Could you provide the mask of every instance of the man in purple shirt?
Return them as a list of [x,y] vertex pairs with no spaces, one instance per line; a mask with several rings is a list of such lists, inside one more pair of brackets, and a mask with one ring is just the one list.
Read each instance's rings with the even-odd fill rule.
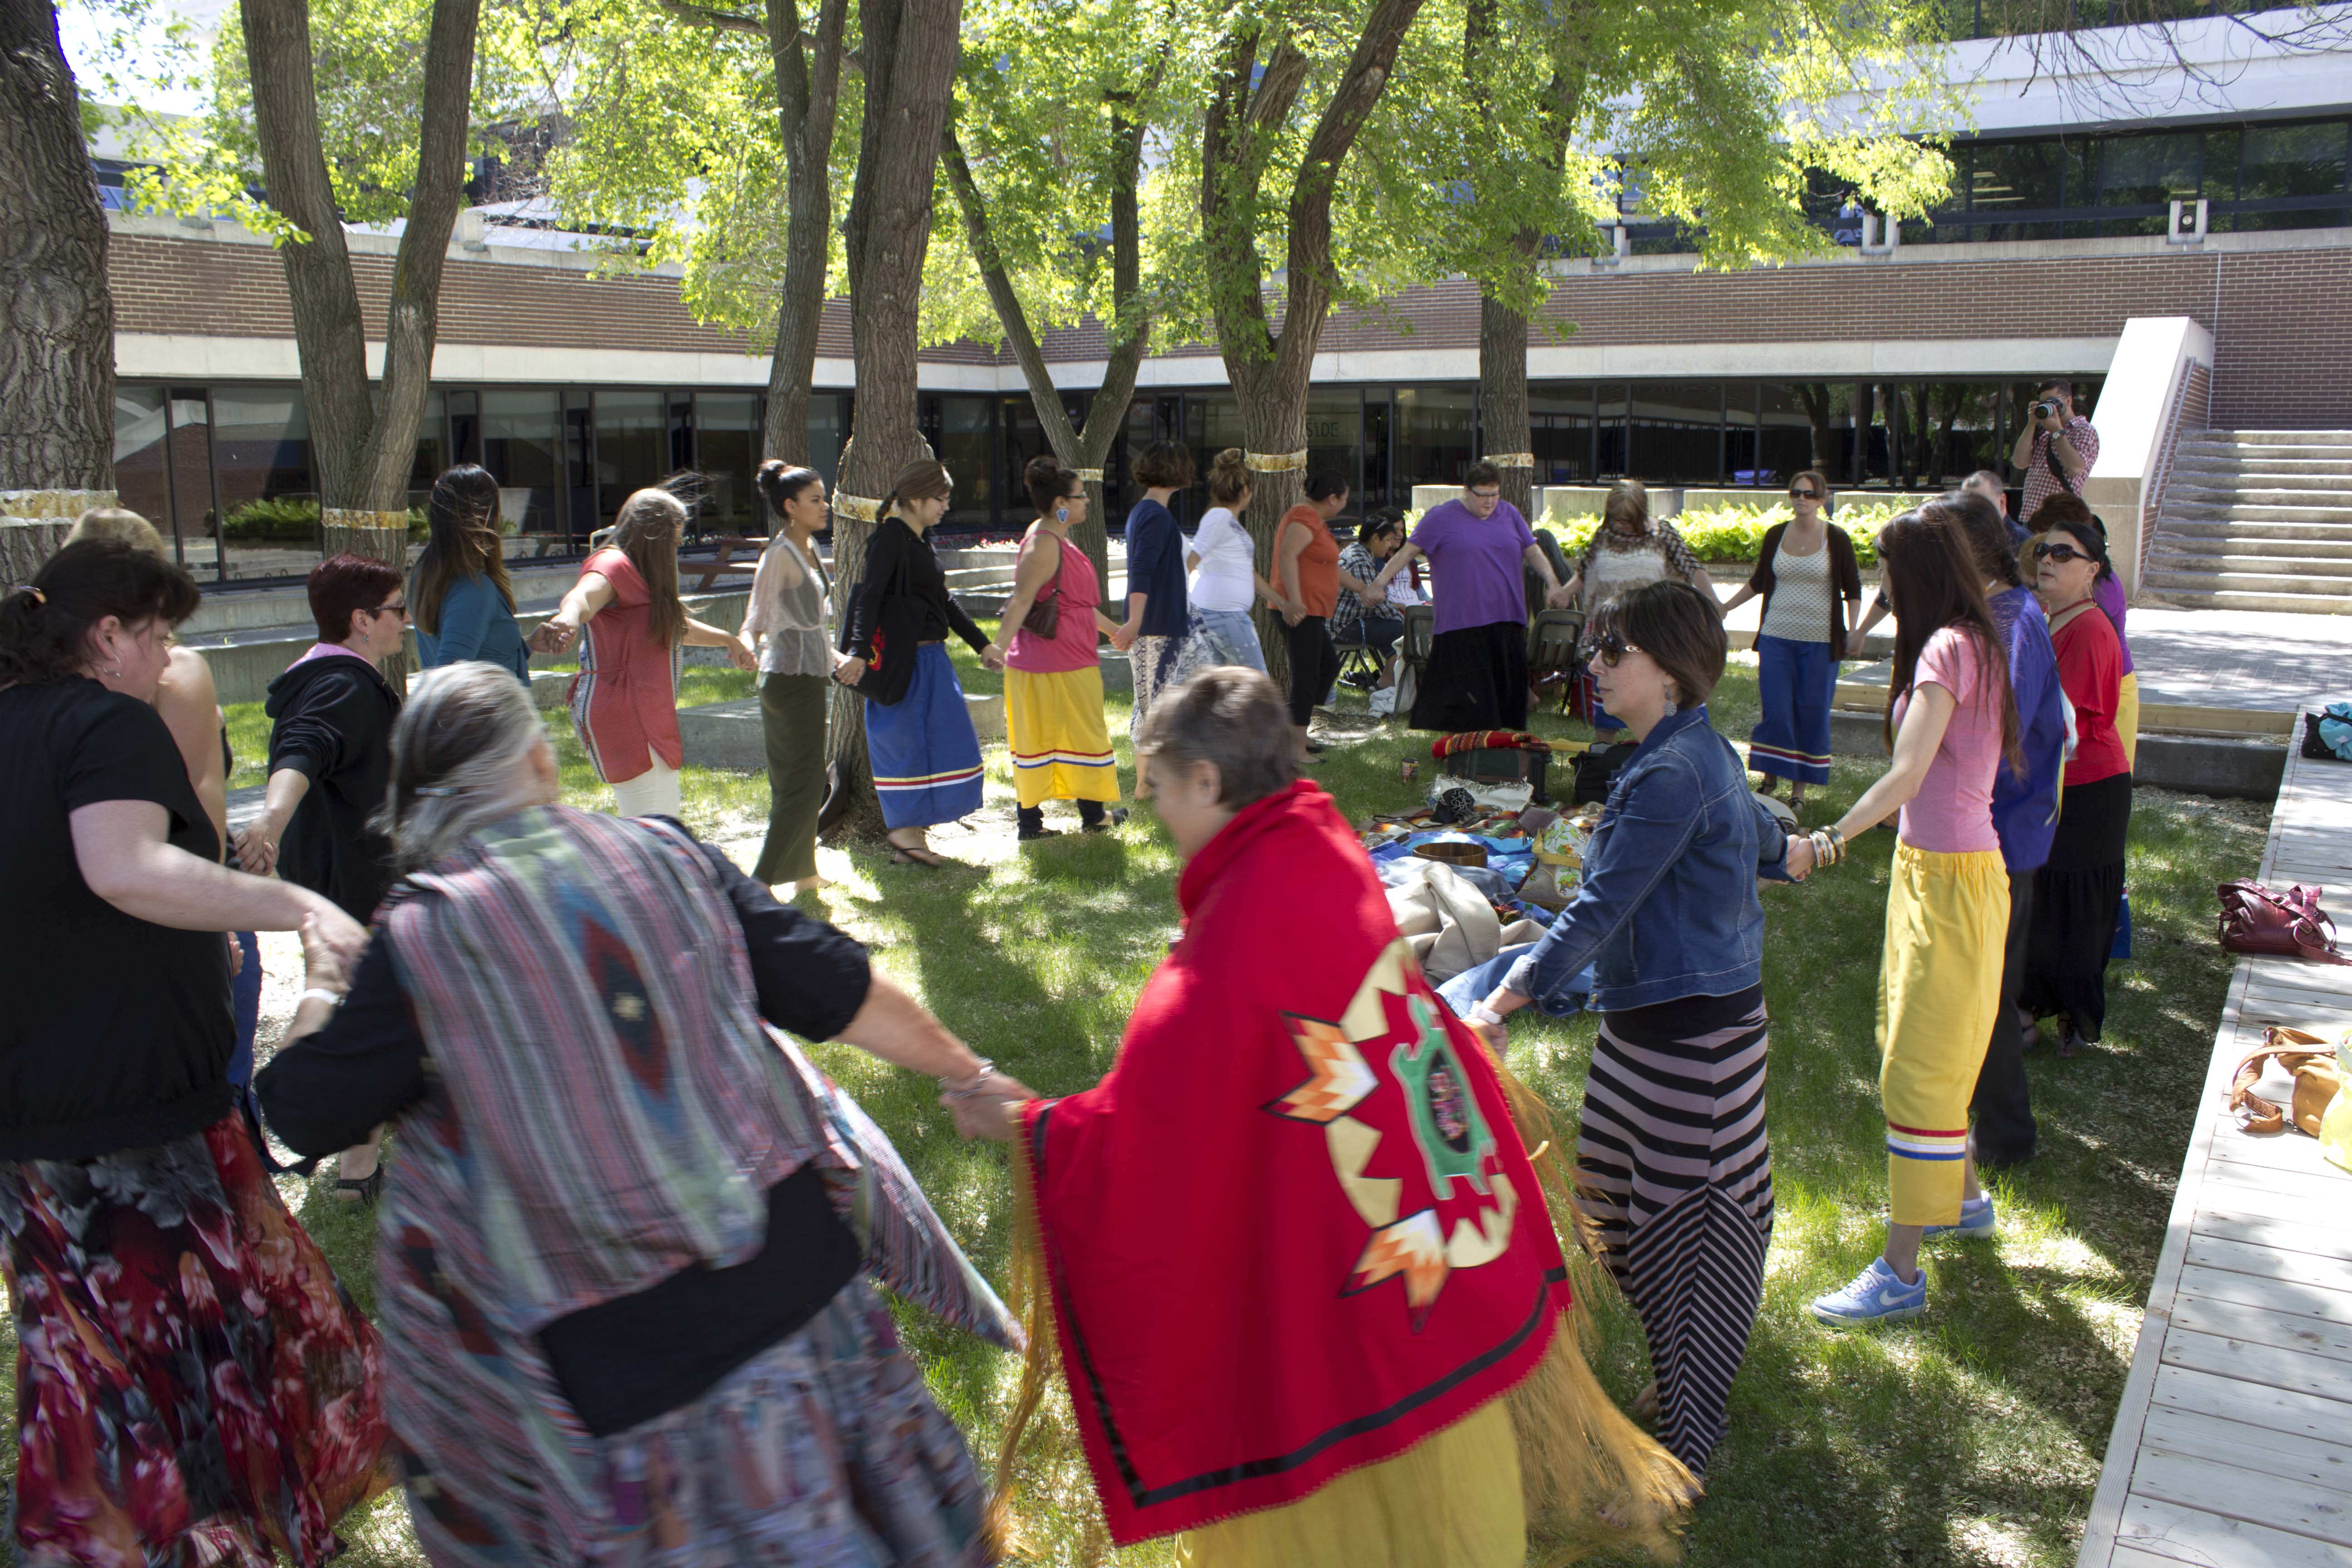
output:
[[1570,600],[1524,516],[1500,496],[1500,472],[1493,464],[1482,460],[1469,467],[1461,496],[1429,510],[1372,584],[1380,592],[1415,558],[1427,558],[1433,570],[1433,641],[1411,719],[1413,728],[1448,732],[1525,726],[1528,700],[1526,595],[1522,567],[1534,570],[1546,584],[1548,605],[1564,608]]

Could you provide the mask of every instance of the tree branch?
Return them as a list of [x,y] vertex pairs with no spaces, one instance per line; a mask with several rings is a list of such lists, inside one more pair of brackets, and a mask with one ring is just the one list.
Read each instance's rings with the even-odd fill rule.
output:
[[[771,37],[768,26],[760,18],[695,4],[688,0],[656,0],[662,9],[685,19],[721,30],[738,32],[765,38]],[[787,43],[798,43],[797,35]]]

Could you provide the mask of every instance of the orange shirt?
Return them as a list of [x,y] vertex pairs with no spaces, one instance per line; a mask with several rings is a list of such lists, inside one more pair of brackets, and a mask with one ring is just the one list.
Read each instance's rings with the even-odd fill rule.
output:
[[1305,606],[1307,616],[1329,617],[1337,608],[1339,548],[1320,510],[1311,503],[1300,503],[1285,513],[1277,537],[1271,583],[1278,590],[1289,595],[1282,574],[1282,554],[1285,536],[1293,523],[1308,528],[1311,538],[1297,558],[1298,590],[1294,595]]

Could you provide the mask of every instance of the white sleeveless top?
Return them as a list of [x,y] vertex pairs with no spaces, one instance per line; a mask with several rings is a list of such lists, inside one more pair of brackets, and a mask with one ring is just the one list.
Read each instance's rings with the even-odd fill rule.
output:
[[1830,551],[1826,536],[1811,555],[1792,555],[1784,547],[1776,551],[1772,564],[1774,588],[1759,628],[1761,635],[1791,641],[1826,643],[1830,641],[1833,599],[1831,579]]

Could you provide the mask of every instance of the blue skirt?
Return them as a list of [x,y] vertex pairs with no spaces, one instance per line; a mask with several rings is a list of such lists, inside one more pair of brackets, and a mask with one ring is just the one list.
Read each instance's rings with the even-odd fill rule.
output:
[[1832,709],[1838,667],[1827,642],[1802,642],[1760,635],[1757,640],[1761,718],[1751,732],[1748,764],[1757,772],[1806,784],[1825,784],[1829,779]]
[[866,704],[868,754],[887,826],[892,829],[929,826],[964,817],[980,808],[983,795],[981,752],[951,658],[942,644],[922,645],[907,695],[896,705]]

